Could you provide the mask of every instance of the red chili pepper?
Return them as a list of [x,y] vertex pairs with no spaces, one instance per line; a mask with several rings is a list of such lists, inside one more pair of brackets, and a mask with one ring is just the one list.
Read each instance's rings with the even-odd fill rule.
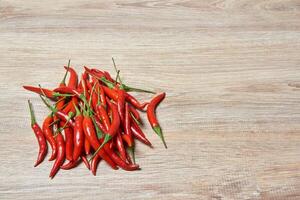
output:
[[132,113],[132,114],[135,118],[137,120],[141,123],[141,119],[140,115],[136,109],[134,107],[130,106],[129,107],[130,113]]
[[84,134],[82,124],[83,120],[83,116],[79,110],[76,106],[75,104],[74,104],[76,111],[75,121],[74,132],[74,145],[73,160],[77,160],[82,153],[83,151],[84,143],[85,139],[84,138]]
[[57,156],[50,173],[49,177],[52,178],[53,178],[60,168],[60,167],[63,163],[65,159],[65,144],[64,139],[61,133],[58,133],[57,138],[56,136],[56,141],[58,149],[58,151]]
[[42,129],[45,136],[45,137],[49,143],[51,147],[52,151],[51,158],[50,156],[49,161],[51,161],[55,159],[57,154],[57,149],[56,142],[53,136],[53,131],[51,126],[50,128],[50,124],[54,121],[53,120],[52,114],[48,116],[47,116],[44,121],[43,124]]
[[[107,131],[105,136],[104,139],[103,143],[102,143],[100,148],[101,148],[109,141],[116,135],[120,126],[120,118],[118,112],[117,106],[115,104],[108,101],[108,104],[112,111],[112,117],[113,119],[110,127]],[[105,122],[104,123],[105,125]]]
[[68,96],[70,95],[61,94],[57,92],[43,88],[42,89],[38,87],[28,86],[23,86],[24,89],[34,92],[40,95],[44,95],[45,94],[47,98],[53,99],[57,99],[55,98],[63,96]]
[[[70,161],[73,160],[73,130],[70,128],[66,127],[64,130],[65,136],[66,152],[66,159]],[[61,126],[65,125],[63,124],[65,123],[61,122]]]
[[34,132],[39,144],[39,151],[37,160],[34,166],[35,167],[39,165],[44,159],[47,153],[47,145],[46,140],[44,136],[43,132],[38,124],[37,124],[33,109],[33,107],[30,101],[28,100],[29,107],[31,116],[31,126]]
[[78,80],[78,76],[76,72],[73,68],[69,67],[65,67],[66,70],[70,72],[70,76],[68,84],[68,88],[69,87],[73,89],[76,89],[77,88]]
[[147,102],[142,104],[134,97],[128,93],[125,93],[125,97],[126,101],[127,101],[136,108],[143,111],[144,107],[149,104]]
[[[100,142],[99,142],[93,126],[94,126],[92,120],[89,116],[84,116],[83,125],[84,135],[85,133],[86,139],[87,137],[91,145],[95,151],[100,147]],[[108,163],[113,169],[117,169],[117,167],[113,161],[111,159],[102,148],[98,151],[98,155]]]
[[127,159],[126,152],[123,142],[122,137],[120,131],[119,131],[115,138],[116,138],[116,145],[118,150],[120,154],[120,158],[124,161],[126,162]]
[[117,106],[119,114],[121,121],[124,121],[125,113],[125,91],[121,89],[117,89],[118,97],[117,102]]
[[113,83],[115,83],[115,82],[107,71],[104,71],[104,75],[107,80]]
[[89,171],[90,169],[90,165],[88,159],[87,160],[86,156],[81,156],[81,158],[84,163],[88,169]]
[[157,105],[164,99],[166,94],[165,93],[161,93],[153,98],[149,104],[147,108],[147,115],[149,122],[152,127],[152,128],[155,132],[161,139],[165,147],[166,149],[167,147],[166,142],[165,142],[163,134],[160,126],[156,117],[155,112]]
[[99,114],[98,115],[98,116],[102,121],[106,129],[106,131],[109,130],[110,126],[110,120],[106,110],[105,109],[102,105],[98,105],[97,108]]
[[94,118],[97,125],[100,129],[102,132],[106,132],[107,130],[104,125],[100,122],[99,118],[95,115],[94,114]]
[[132,138],[128,135],[124,134],[123,133],[122,138],[130,148],[131,147],[133,146]]
[[81,98],[82,93],[79,91],[79,90],[64,86],[65,87],[59,87],[54,89],[53,91],[61,93],[64,93],[64,95],[67,94],[75,95],[79,98]]
[[80,162],[79,161],[81,160],[74,160],[76,161],[73,160],[71,161],[70,161],[67,163],[61,166],[60,169],[67,170],[69,170],[76,167]]
[[131,123],[129,111],[129,106],[126,102],[125,108],[125,112],[124,127],[123,125],[124,129],[124,136],[127,136],[125,140],[130,147],[132,146],[133,142],[132,134],[131,129]]
[[73,106],[78,104],[78,98],[74,96],[74,98],[73,96],[70,102],[69,101],[67,105],[62,111],[65,113],[74,112],[72,113],[76,112],[73,110],[76,108]]
[[118,97],[118,96],[117,92],[105,86],[102,86],[102,87],[104,91],[106,96],[107,96],[115,101],[117,101]]
[[106,98],[104,90],[102,85],[98,88],[100,88],[100,98],[101,102],[105,109],[106,105],[107,106],[106,102]]
[[152,148],[152,145],[150,141],[146,138],[144,134],[138,126],[135,125],[137,124],[133,124],[131,127],[131,130],[134,137],[143,143],[147,145]]
[[97,155],[92,159],[91,164],[91,170],[94,176],[96,176],[97,167],[100,161],[101,161],[101,157],[100,157]]

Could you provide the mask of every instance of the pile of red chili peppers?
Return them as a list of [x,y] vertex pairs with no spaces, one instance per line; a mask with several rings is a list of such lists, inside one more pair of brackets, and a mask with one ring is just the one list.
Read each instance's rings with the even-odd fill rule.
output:
[[[51,148],[51,155],[48,161],[54,161],[49,177],[53,178],[59,169],[68,170],[78,166],[82,161],[90,171],[95,175],[99,163],[102,159],[113,169],[121,168],[128,171],[138,170],[140,166],[135,163],[134,148],[136,139],[152,148],[152,145],[141,128],[142,122],[139,111],[147,113],[148,120],[154,131],[161,139],[166,149],[167,147],[160,126],[156,117],[155,111],[157,106],[165,97],[165,93],[157,94],[151,101],[142,103],[128,92],[142,92],[153,93],[153,92],[141,89],[129,87],[122,82],[117,68],[112,60],[118,76],[114,80],[108,72],[84,66],[84,73],[79,77],[75,70],[71,67],[69,61],[68,66],[64,66],[66,71],[62,81],[57,88],[52,90],[40,87],[22,86],[27,90],[37,93],[45,104],[50,110],[50,114],[44,120],[41,128],[36,121],[32,104],[28,99],[31,117],[31,126],[39,144],[39,151],[37,160],[34,166],[38,166],[45,159],[48,149],[47,141]],[[67,74],[69,74],[69,80],[66,85],[66,80]]]

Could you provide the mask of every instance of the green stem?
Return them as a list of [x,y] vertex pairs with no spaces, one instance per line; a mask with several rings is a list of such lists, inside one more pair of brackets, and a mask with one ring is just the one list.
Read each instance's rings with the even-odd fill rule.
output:
[[[42,100],[47,107],[54,113],[58,112],[57,111],[57,109],[51,106],[49,102],[47,102],[49,101],[45,99],[41,96],[43,95],[39,95]],[[47,98],[46,96],[45,98]]]
[[32,126],[36,123],[36,119],[34,113],[32,103],[31,104],[30,100],[28,100],[29,110],[30,108],[31,122],[31,126]]
[[112,56],[112,60],[114,67],[114,68],[117,74],[116,81],[116,83],[118,78],[119,78],[120,84],[123,85],[122,82],[120,75],[119,76],[120,70],[117,69],[115,62],[113,57]]
[[94,126],[95,127],[98,139],[102,138],[104,134],[103,133],[98,126],[93,116],[92,119]]
[[68,115],[68,119],[67,120],[63,126],[63,127],[60,128],[56,130],[55,134],[54,135],[55,137],[58,133],[59,132],[60,132],[66,128],[68,123],[73,116],[74,113],[72,112],[71,111]]
[[70,66],[70,59],[69,59],[67,68],[64,76],[61,83],[62,84],[66,85],[65,81],[66,79],[67,74]]
[[130,92],[142,92],[146,93],[157,94],[155,92],[151,91],[138,88],[130,87],[124,84],[122,86],[125,91]]
[[155,132],[161,139],[166,149],[167,149],[167,147],[163,134],[160,126],[154,126],[153,129]]

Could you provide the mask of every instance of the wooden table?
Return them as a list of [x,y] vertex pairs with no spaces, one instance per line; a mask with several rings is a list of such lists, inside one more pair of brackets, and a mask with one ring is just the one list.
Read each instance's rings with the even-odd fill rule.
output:
[[[185,200],[196,199],[300,199],[300,12],[299,1],[268,1],[246,0],[207,1],[203,0],[179,1],[138,1],[134,0],[118,1],[90,1],[78,0],[42,1],[0,0],[0,7],[0,106],[1,110],[0,169],[0,199],[126,199],[130,200],[141,199]],[[31,130],[27,99],[32,99],[39,123],[48,112],[37,95],[23,90],[22,85],[38,85],[54,88],[63,77],[63,66],[70,57],[76,70],[82,71],[82,66],[87,65],[114,72],[111,61],[112,55],[116,61],[122,76],[128,85],[167,92],[167,97],[157,111],[169,148],[165,150],[159,139],[147,125],[145,129],[154,146],[154,150],[137,143],[137,160],[143,170],[137,172],[113,171],[104,163],[100,164],[96,177],[82,165],[72,171],[61,171],[52,181],[47,177],[53,163],[45,162],[37,168],[33,167],[37,153],[37,143]],[[147,100],[151,95],[137,94],[138,99]]]

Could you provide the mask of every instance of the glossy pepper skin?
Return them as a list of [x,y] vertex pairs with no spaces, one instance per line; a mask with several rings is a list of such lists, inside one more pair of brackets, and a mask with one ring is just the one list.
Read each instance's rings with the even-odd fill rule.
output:
[[67,86],[73,89],[76,89],[78,84],[78,76],[76,72],[73,68],[69,67],[65,67],[65,68],[70,74],[70,76],[69,81]]
[[152,128],[155,132],[161,139],[165,147],[166,149],[167,147],[161,128],[159,124],[156,116],[155,113],[156,108],[160,102],[164,99],[166,95],[165,93],[161,93],[153,98],[149,104],[147,108],[147,114],[148,120]]
[[30,108],[31,121],[31,125],[33,132],[34,132],[39,145],[39,151],[37,159],[35,164],[34,167],[38,166],[44,159],[47,153],[47,145],[46,140],[44,136],[43,132],[39,125],[37,124],[34,113],[33,108],[33,107],[30,101],[28,99],[29,110]]
[[53,122],[53,118],[52,115],[48,115],[45,119],[43,123],[42,129],[46,139],[50,145],[52,150],[52,153],[50,159],[49,157],[49,161],[51,161],[55,159],[57,154],[57,149],[56,142],[53,136],[53,130],[51,126],[50,128],[50,124]]
[[79,157],[83,152],[85,138],[82,125],[83,121],[83,116],[82,114],[77,107],[75,107],[76,109],[75,123],[74,128],[74,145],[73,160],[77,160]]
[[149,147],[153,147],[152,146],[151,142],[147,139],[145,135],[142,131],[138,126],[139,125],[134,124],[134,121],[131,127],[131,131],[133,136],[140,141],[145,144],[149,146]]
[[96,176],[97,167],[100,161],[101,161],[101,157],[100,157],[97,155],[92,159],[91,164],[91,170],[93,175]]
[[[83,124],[83,128],[85,136],[88,140],[95,151],[100,147],[100,142],[99,142],[93,126],[94,126],[92,120],[89,116],[84,116]],[[98,151],[98,155],[110,165],[113,169],[117,169],[117,167],[115,164],[103,149],[101,149]]]
[[149,104],[146,102],[141,104],[137,99],[128,93],[125,93],[125,97],[126,101],[127,101],[133,106],[138,109],[143,111],[143,109]]
[[124,121],[125,115],[125,97],[126,93],[125,91],[121,89],[117,89],[118,97],[117,101],[117,105],[118,111],[120,118],[121,121]]
[[65,144],[64,139],[61,133],[59,133],[56,137],[56,139],[58,150],[57,156],[50,173],[49,177],[52,178],[54,177],[60,168],[63,163],[65,159]]
[[66,158],[67,160],[72,161],[73,159],[73,140],[74,142],[73,133],[73,129],[72,129],[68,127],[67,126],[64,130],[65,136],[66,152]]

